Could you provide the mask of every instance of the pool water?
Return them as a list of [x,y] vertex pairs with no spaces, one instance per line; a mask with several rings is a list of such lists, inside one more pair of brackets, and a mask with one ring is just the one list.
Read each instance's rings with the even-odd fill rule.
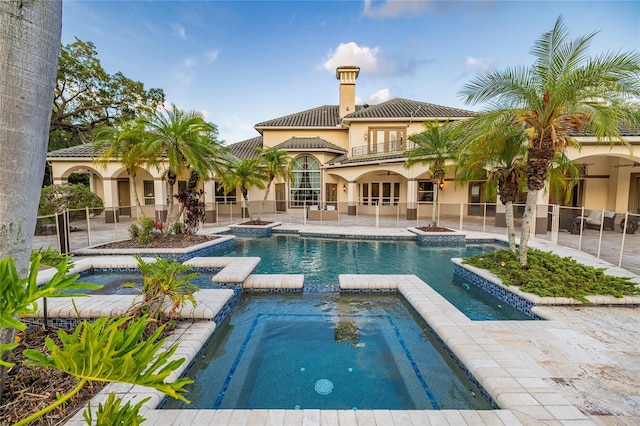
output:
[[168,398],[163,408],[213,409],[237,408],[244,409],[486,409],[493,408],[434,338],[423,321],[399,294],[292,293],[282,294],[245,293],[233,314],[217,328],[214,335],[186,375],[196,380],[187,390],[188,405]]
[[268,238],[236,238],[234,245],[219,255],[221,256],[260,257],[261,261],[254,272],[265,274],[305,274],[304,285],[324,283],[338,283],[338,274],[412,274],[418,276],[468,317],[473,320],[530,320],[525,315],[503,302],[453,273],[454,265],[449,259],[469,257],[482,252],[493,251],[499,248],[494,244],[469,244],[465,246],[439,247],[420,245],[415,241],[358,240],[301,237],[294,235],[273,235]]

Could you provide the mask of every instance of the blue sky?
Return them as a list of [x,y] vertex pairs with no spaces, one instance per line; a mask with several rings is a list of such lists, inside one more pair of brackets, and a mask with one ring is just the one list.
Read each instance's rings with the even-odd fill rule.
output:
[[498,69],[531,64],[530,48],[543,32],[550,30],[561,13],[573,37],[599,30],[590,52],[640,50],[640,1],[457,1],[439,2],[426,0],[250,1],[116,1],[64,0],[62,43],[71,43],[76,38],[94,43],[103,66],[108,73],[120,71],[130,78],[143,82],[146,88],[157,87],[164,89],[168,101],[183,109],[201,110],[218,127],[220,138],[228,145],[258,135],[253,126],[259,122],[323,105],[338,103],[338,82],[335,78],[335,67],[342,65],[359,65],[361,69],[356,88],[357,101],[373,104],[398,97],[479,111],[482,107],[464,105],[459,96],[460,88],[475,75],[493,67]]

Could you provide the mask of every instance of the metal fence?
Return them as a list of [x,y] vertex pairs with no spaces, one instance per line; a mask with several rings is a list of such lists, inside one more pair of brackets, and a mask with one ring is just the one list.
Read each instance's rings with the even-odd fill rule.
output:
[[[251,220],[279,222],[286,226],[294,227],[311,226],[393,228],[424,227],[432,223],[433,203],[427,202],[409,205],[405,203],[390,203],[373,205],[354,205],[336,202],[309,204],[299,208],[289,207],[287,201],[256,202],[229,204],[206,204],[207,218],[202,230],[211,232]],[[553,205],[537,205],[535,228],[535,237],[552,243],[579,250],[640,274],[640,246],[635,228],[640,221],[640,215],[636,213],[591,210]],[[38,217],[33,248],[50,247],[60,251],[67,252],[116,240],[129,238],[130,225],[138,220],[135,207],[117,207],[119,208],[70,210],[57,215]],[[436,206],[436,225],[455,229],[506,235],[503,209],[495,204],[487,203],[441,203]],[[514,205],[515,219],[518,235],[525,205]],[[166,206],[156,206],[155,212],[166,212]],[[60,229],[68,229],[68,235],[61,234]],[[65,220],[67,226],[60,226]]]

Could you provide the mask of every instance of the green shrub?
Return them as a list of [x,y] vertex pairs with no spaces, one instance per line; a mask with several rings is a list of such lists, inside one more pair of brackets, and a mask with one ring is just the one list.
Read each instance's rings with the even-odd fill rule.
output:
[[137,239],[139,244],[144,245],[149,244],[154,237],[155,223],[153,219],[147,217],[139,218],[138,224],[132,224],[129,231],[132,239]]
[[529,249],[527,268],[520,267],[518,255],[508,250],[504,249],[488,253],[484,253],[465,259],[464,263],[480,268],[488,270],[498,276],[506,286],[518,286],[522,291],[544,297],[568,297],[577,299],[586,304],[590,303],[585,297],[592,295],[611,295],[617,297],[640,294],[640,290],[630,278],[606,275],[603,268],[596,268],[584,265],[569,257],[561,257],[555,254],[535,249]]
[[82,209],[89,207],[94,214],[100,214],[104,209],[104,205],[103,200],[86,186],[81,184],[75,185],[66,183],[64,184],[47,186],[42,189],[40,199],[38,210],[38,215],[43,216],[56,214],[68,209]]

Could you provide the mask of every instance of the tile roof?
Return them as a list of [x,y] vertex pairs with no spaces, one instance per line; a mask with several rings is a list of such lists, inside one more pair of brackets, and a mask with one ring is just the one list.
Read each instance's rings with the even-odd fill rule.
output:
[[237,158],[241,159],[248,158],[252,158],[257,156],[256,148],[262,148],[263,144],[263,139],[261,135],[256,137],[252,138],[226,146],[230,154]]
[[383,161],[390,160],[399,160],[406,159],[407,155],[403,152],[397,153],[373,154],[369,155],[352,157],[348,157],[344,155],[339,156],[327,162],[326,165],[344,165],[360,163],[369,162]]
[[438,117],[444,118],[455,117],[470,117],[476,114],[472,111],[438,105],[400,98],[396,98],[376,105],[372,105],[358,110],[346,116],[344,120],[368,118],[396,118],[411,119],[415,121],[423,121],[427,118]]
[[[472,117],[475,112],[400,98],[396,98],[377,105],[365,106],[360,105],[356,106],[356,111],[344,117],[344,120],[357,119],[401,118],[419,121],[427,118],[438,117],[446,118],[453,117]],[[324,105],[319,107],[262,122],[255,125],[256,129],[272,127],[338,127],[342,121],[339,116],[339,105]]]
[[279,149],[288,150],[320,150],[330,152],[347,153],[346,149],[342,148],[319,137],[291,137],[291,138],[275,146]]
[[[93,144],[89,143],[66,148],[64,148],[53,151],[47,153],[47,158],[90,158],[94,157],[94,148]],[[103,153],[109,148],[105,146],[98,150],[95,154],[96,157],[100,156]]]
[[283,117],[277,118],[259,123],[254,126],[255,128],[272,127],[335,127],[340,124],[339,107],[335,105],[326,105],[292,114]]

